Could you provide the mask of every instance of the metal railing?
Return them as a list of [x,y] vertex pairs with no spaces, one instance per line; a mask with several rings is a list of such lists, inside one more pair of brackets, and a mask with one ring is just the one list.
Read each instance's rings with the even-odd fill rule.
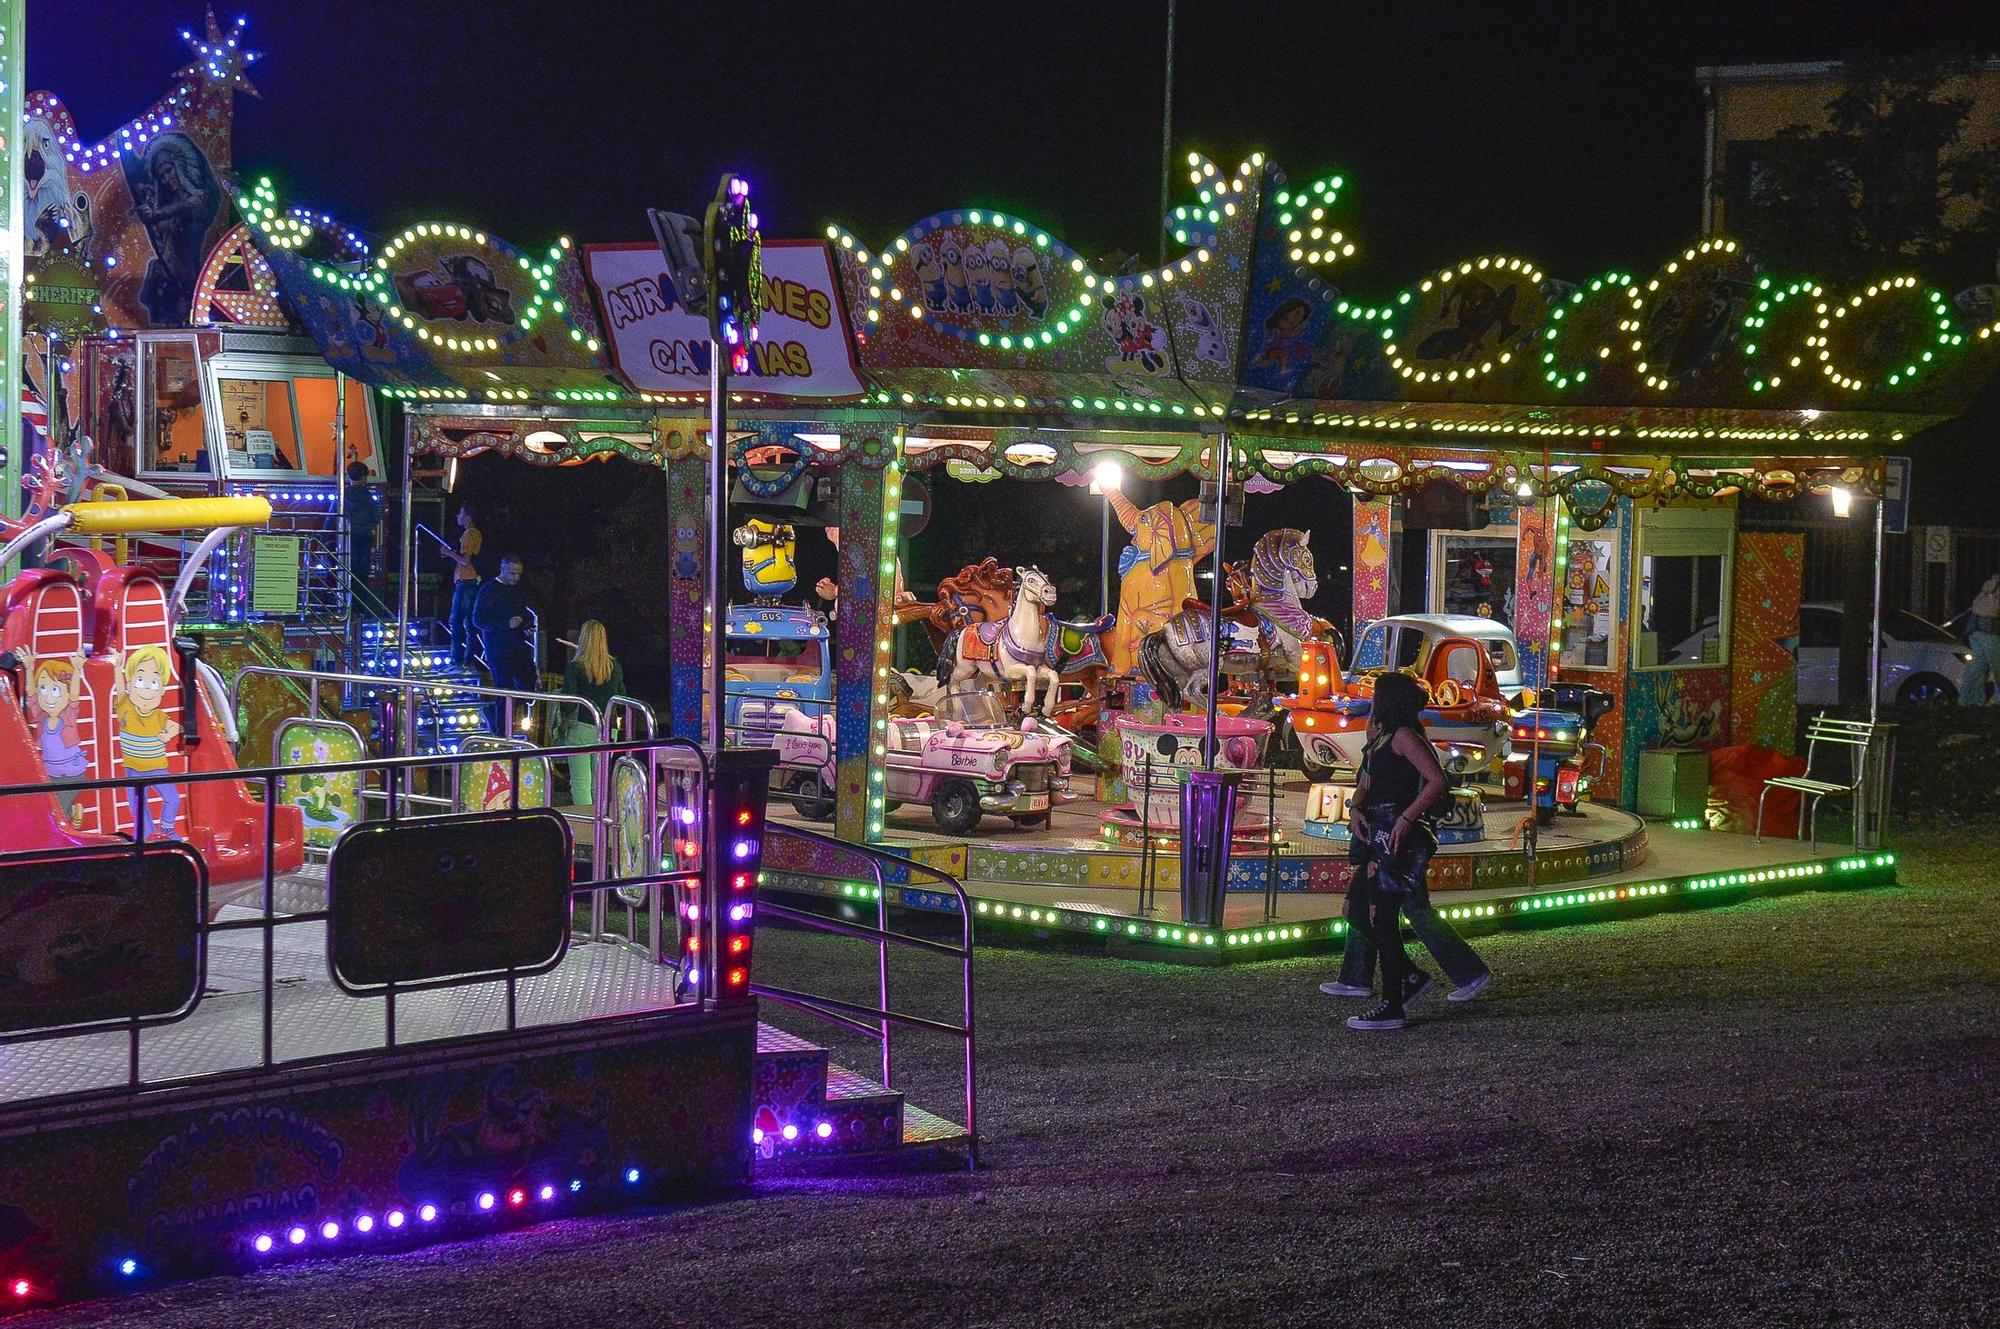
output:
[[[867,862],[875,883],[876,920],[874,926],[832,918],[774,903],[760,894],[757,906],[761,919],[780,919],[803,928],[871,942],[876,952],[877,1005],[873,1007],[835,997],[751,981],[751,993],[811,1014],[879,1042],[882,1086],[895,1089],[894,1028],[905,1027],[960,1039],[963,1050],[964,1122],[967,1134],[968,1167],[978,1168],[977,1078],[974,1000],[972,907],[966,893],[956,877],[901,856],[766,819],[767,863],[769,839],[780,836]],[[955,959],[961,968],[962,1024],[953,1024],[893,1008],[891,1001],[889,955],[892,946]],[[884,865],[898,867],[944,884],[957,898],[961,937],[956,945],[890,930]]]
[[[702,1009],[713,990],[709,976],[687,997],[679,980],[669,987],[669,1001],[602,1011],[580,1010],[569,1018],[521,1022],[520,985],[548,969],[512,969],[350,992],[336,985],[314,990],[313,1003],[296,1001],[297,987],[281,985],[277,969],[279,938],[331,922],[330,901],[315,908],[281,909],[278,899],[277,845],[281,783],[302,768],[267,767],[247,770],[192,771],[0,786],[0,809],[18,797],[46,802],[57,793],[137,790],[140,797],[155,787],[237,782],[261,793],[263,853],[257,888],[238,897],[254,916],[226,918],[199,850],[179,840],[115,841],[75,848],[31,848],[0,853],[0,867],[171,853],[192,857],[198,866],[201,905],[194,921],[198,979],[191,999],[180,1011],[11,1030],[0,1034],[0,1049],[31,1044],[62,1044],[74,1050],[60,1061],[70,1080],[94,1078],[75,1066],[90,1050],[77,1041],[125,1035],[124,1073],[119,1079],[18,1097],[0,1104],[0,1117],[137,1094],[171,1084],[224,1081],[271,1071],[341,1063],[411,1045],[398,1030],[398,999],[447,988],[499,987],[504,1014],[499,1032],[547,1028],[687,1006]],[[522,815],[519,772],[522,760],[580,755],[633,756],[642,762],[656,788],[662,773],[684,774],[706,790],[710,776],[708,756],[692,742],[671,738],[640,743],[597,744],[506,753],[381,758],[315,765],[312,772],[333,776],[353,773],[363,785],[374,772],[389,795],[383,804],[386,823],[414,820],[397,792],[425,769],[511,759],[514,777],[508,806],[490,814],[502,821]],[[215,942],[249,934],[262,940],[255,1053],[240,1048],[220,1061],[207,1054],[217,1040],[189,1036],[176,1052],[154,1045],[197,1019],[217,996],[210,990]],[[700,865],[667,870],[655,854],[638,874],[611,876],[597,870],[568,888],[571,902],[638,887],[656,902],[654,929],[659,932],[669,888],[694,887],[702,916],[712,918],[723,902],[722,873],[704,873]],[[279,1044],[288,1019],[339,1030],[335,1050],[286,1055]],[[363,1037],[362,1006],[326,1008],[327,1003],[383,1003],[379,1037]],[[492,1028],[415,1038],[426,1047],[490,1036]],[[567,959],[577,931],[574,921],[556,965]],[[287,992],[289,1013],[280,1018],[280,990]],[[10,1058],[9,1077],[22,1073],[21,1061]],[[148,1074],[149,1048],[161,1070]]]

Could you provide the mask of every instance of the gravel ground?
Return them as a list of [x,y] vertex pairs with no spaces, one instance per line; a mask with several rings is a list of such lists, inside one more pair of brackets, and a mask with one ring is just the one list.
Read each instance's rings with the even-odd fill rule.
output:
[[[1991,885],[2000,829],[1911,835],[1902,848],[1903,888],[1786,898],[1622,924],[1492,936],[1477,942],[1500,976],[1490,994],[1462,1010],[1431,996],[1403,1034],[1353,1035],[1339,1023],[1356,1006],[1317,994],[1325,961],[1282,961],[1216,973],[993,950],[978,959],[988,1168],[980,1174],[930,1167],[871,1177],[762,1181],[753,1193],[684,1209],[549,1225],[481,1242],[204,1282],[22,1319],[24,1325],[216,1326],[701,1325],[1275,1326],[1280,1325],[1967,1325],[2000,1323],[1994,1088],[2000,1083],[2000,932]],[[759,963],[780,982],[828,970],[836,942],[770,935]],[[952,1114],[950,1053],[911,1058],[922,1104]],[[949,995],[948,975],[911,971],[910,997]]]

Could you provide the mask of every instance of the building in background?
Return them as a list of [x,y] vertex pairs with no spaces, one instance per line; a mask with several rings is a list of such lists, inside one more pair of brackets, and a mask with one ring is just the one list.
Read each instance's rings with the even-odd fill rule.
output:
[[[1785,129],[1825,129],[1827,103],[1843,91],[1844,73],[1841,62],[1809,62],[1697,67],[1695,77],[1703,92],[1705,114],[1703,214],[1705,235],[1728,234],[1728,211],[1757,189],[1760,163],[1772,141]],[[1977,61],[1971,72],[1947,86],[1956,93],[1961,82],[1972,101],[1965,138],[1968,144],[2000,142],[2000,58]],[[1956,221],[1951,209],[1973,207],[1969,201],[1955,201],[1947,207],[1947,220]]]

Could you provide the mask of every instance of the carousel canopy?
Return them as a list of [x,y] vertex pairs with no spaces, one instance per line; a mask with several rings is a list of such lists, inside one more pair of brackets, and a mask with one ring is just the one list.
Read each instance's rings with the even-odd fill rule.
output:
[[[1561,277],[1528,256],[1486,253],[1439,265],[1384,293],[1351,289],[1342,278],[1363,241],[1335,175],[1297,185],[1258,155],[1231,172],[1191,154],[1193,200],[1164,219],[1174,245],[1168,262],[1139,272],[1103,272],[1048,231],[1015,214],[968,207],[933,214],[877,246],[836,225],[822,242],[773,243],[768,250],[763,349],[731,394],[748,415],[807,419],[881,412],[910,427],[1198,433],[1226,427],[1257,447],[1321,450],[1354,439],[1398,449],[1757,458],[1861,456],[1891,450],[1911,433],[1959,412],[1994,368],[2000,321],[1990,308],[1895,272],[1851,289],[1761,269],[1735,241],[1709,238],[1648,268]],[[700,321],[679,308],[665,265],[649,245],[521,250],[477,228],[446,222],[413,227],[368,257],[312,259],[266,184],[239,200],[297,317],[333,365],[403,400],[489,407],[667,411],[703,400],[707,363]]]

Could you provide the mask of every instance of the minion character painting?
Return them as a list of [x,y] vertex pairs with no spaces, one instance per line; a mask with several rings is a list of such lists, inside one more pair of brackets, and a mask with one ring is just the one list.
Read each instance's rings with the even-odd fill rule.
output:
[[796,585],[796,534],[793,525],[761,517],[751,517],[732,531],[732,541],[742,552],[741,574],[745,588],[762,603],[773,603]]

